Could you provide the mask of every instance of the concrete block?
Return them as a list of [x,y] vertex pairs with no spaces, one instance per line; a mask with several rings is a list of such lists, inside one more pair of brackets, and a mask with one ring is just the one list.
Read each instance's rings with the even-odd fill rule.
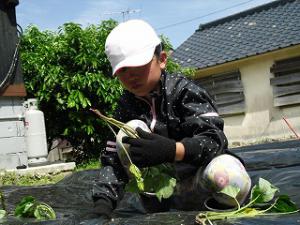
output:
[[25,137],[9,137],[7,138],[0,138],[0,154],[9,154],[21,152],[26,152]]
[[18,152],[16,153],[4,154],[0,154],[0,169],[15,169],[18,167],[16,166],[21,166],[25,165],[26,166],[28,165],[27,154],[26,152]]
[[6,118],[10,118],[14,117],[17,119],[18,117],[22,117],[24,112],[24,108],[23,105],[24,99],[20,97],[0,97],[0,119]]
[[63,172],[69,172],[74,170],[76,166],[75,162],[70,162],[66,163],[56,163],[45,165],[30,167],[29,167],[25,169],[14,169],[6,170],[6,172],[10,172],[14,173],[18,175],[40,175],[53,174],[57,174]]
[[1,138],[14,137],[23,137],[25,133],[24,128],[24,122],[22,121],[4,121],[0,122],[0,140]]

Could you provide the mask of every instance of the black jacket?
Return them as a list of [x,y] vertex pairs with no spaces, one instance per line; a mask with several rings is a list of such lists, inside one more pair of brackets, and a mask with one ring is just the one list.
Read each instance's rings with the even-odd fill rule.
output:
[[[219,116],[214,102],[207,92],[201,87],[182,75],[168,75],[162,72],[161,81],[161,87],[158,93],[151,93],[152,102],[148,102],[144,99],[135,96],[127,91],[121,96],[114,118],[125,123],[133,119],[140,119],[147,123],[147,124],[153,132],[175,140],[182,142],[185,148],[185,156],[183,161],[175,163],[176,174],[179,181],[182,177],[193,176],[198,169],[208,164],[214,157],[223,153],[227,148],[227,139],[223,132],[223,121]],[[101,155],[101,161],[104,168],[101,169],[100,174],[102,178],[101,182],[96,182],[94,186],[93,193],[94,199],[103,198],[112,201],[114,207],[116,207],[118,200],[122,199],[124,187],[128,179],[125,171],[121,164],[116,152],[104,150]]]

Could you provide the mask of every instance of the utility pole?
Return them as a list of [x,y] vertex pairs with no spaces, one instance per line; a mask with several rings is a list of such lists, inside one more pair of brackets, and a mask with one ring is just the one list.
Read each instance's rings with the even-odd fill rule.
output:
[[126,16],[133,13],[138,13],[142,11],[139,9],[134,9],[130,10],[132,9],[128,9],[123,11],[109,12],[103,14],[105,15],[120,14],[122,14],[123,22],[125,21],[125,16]]

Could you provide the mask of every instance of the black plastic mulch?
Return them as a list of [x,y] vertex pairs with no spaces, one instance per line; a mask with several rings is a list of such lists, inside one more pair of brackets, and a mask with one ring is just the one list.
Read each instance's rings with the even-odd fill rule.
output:
[[[112,219],[100,218],[91,213],[92,206],[91,191],[93,180],[98,177],[98,170],[91,170],[74,173],[67,177],[60,182],[54,185],[22,187],[18,186],[5,186],[1,187],[5,197],[8,211],[12,212],[17,204],[23,196],[31,195],[38,199],[47,203],[52,206],[57,214],[57,219],[50,221],[38,221],[34,219],[22,219],[9,216],[0,220],[0,224],[9,224],[13,225],[28,224],[60,224],[65,225],[78,224],[93,225],[97,224],[102,225],[162,225],[166,224],[179,225],[195,225],[195,217],[200,211],[174,211],[160,213],[146,214],[140,201],[138,195],[126,194],[119,206],[115,211]],[[282,142],[239,148],[233,150],[244,159],[248,170],[251,176],[253,185],[256,183],[259,177],[266,179],[279,188],[281,194],[288,194],[295,203],[300,207],[300,141],[294,141]],[[214,221],[214,224],[225,225],[241,224],[242,225],[281,225],[285,224],[292,225],[300,225],[300,213],[281,216],[266,216],[244,219],[221,221]]]

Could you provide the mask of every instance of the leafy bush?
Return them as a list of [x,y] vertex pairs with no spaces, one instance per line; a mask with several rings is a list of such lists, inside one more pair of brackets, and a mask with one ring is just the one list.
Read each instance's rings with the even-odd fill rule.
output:
[[45,31],[40,31],[36,26],[29,26],[25,31],[22,38],[21,47],[21,55],[23,74],[28,97],[36,97],[39,101],[39,108],[45,113],[45,120],[48,144],[55,138],[62,137],[70,141],[73,147],[79,151],[76,154],[77,162],[83,159],[97,157],[104,144],[102,140],[108,133],[104,123],[96,119],[89,111],[90,107],[98,108],[109,115],[114,109],[116,105],[116,101],[122,92],[122,88],[117,79],[111,79],[111,68],[108,60],[105,55],[104,48],[105,39],[111,30],[118,24],[114,20],[103,21],[100,25],[91,25],[83,29],[79,24],[71,23],[67,23],[60,27],[57,32]]

